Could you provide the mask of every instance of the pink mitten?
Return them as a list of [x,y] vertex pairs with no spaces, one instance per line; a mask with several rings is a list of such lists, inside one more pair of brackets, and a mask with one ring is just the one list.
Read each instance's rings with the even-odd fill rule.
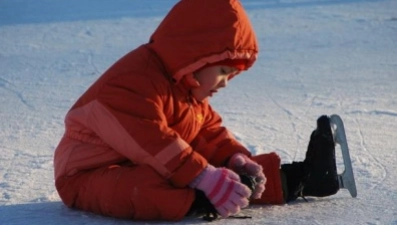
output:
[[232,156],[230,160],[229,159],[228,168],[229,168],[239,174],[246,174],[255,177],[255,179],[257,183],[253,192],[252,197],[252,198],[256,199],[260,198],[265,189],[266,178],[263,172],[262,166],[261,166],[249,158],[245,155],[240,153],[237,153]]
[[223,217],[227,217],[238,213],[240,209],[246,207],[249,203],[248,199],[251,194],[251,192],[249,188],[240,182],[240,178],[237,174],[230,170],[225,168],[216,168],[210,165],[208,165],[199,176],[190,183],[189,186],[201,190],[205,193],[207,197],[214,206],[218,213]]

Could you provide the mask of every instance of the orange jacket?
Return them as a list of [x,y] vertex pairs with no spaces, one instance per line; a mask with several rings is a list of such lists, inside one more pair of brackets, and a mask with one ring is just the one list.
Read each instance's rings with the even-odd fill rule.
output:
[[181,0],[168,14],[151,37],[149,42],[128,53],[112,66],[80,97],[67,114],[65,120],[65,136],[57,147],[54,158],[55,178],[72,175],[79,171],[128,162],[138,165],[149,165],[165,178],[170,180],[176,187],[185,187],[209,163],[216,166],[222,166],[230,156],[237,152],[251,154],[230,133],[226,128],[221,126],[221,118],[211,107],[207,101],[197,102],[189,94],[189,87],[183,84],[184,75],[192,72],[206,64],[228,58],[248,59],[250,67],[254,62],[258,51],[255,35],[248,18],[238,0]]

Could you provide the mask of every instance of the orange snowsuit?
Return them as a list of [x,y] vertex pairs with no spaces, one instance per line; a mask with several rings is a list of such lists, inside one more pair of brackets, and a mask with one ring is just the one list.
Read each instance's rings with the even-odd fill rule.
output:
[[[67,206],[109,216],[142,220],[179,220],[184,217],[194,199],[194,191],[187,186],[209,163],[217,167],[225,166],[228,159],[237,152],[250,156],[250,152],[234,138],[228,130],[221,125],[221,118],[211,107],[207,101],[198,102],[189,95],[189,87],[184,80],[184,75],[191,73],[206,64],[229,58],[247,59],[248,67],[254,63],[258,50],[256,38],[248,18],[238,0],[181,0],[172,9],[152,35],[149,42],[128,53],[108,69],[78,100],[67,113],[65,120],[65,133],[55,151],[54,160],[55,185],[62,200]],[[264,166],[267,179],[266,192],[261,203],[282,203],[282,198],[279,173],[280,160],[275,153],[253,157]]]

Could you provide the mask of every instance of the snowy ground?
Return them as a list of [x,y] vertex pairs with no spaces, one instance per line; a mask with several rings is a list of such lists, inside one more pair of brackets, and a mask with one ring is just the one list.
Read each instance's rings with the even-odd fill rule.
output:
[[[254,218],[245,220],[233,219],[217,221],[210,224],[321,224],[397,224],[397,0],[243,0],[257,33],[261,50],[260,58],[254,68],[233,80],[226,89],[211,100],[213,105],[224,117],[225,123],[254,154],[275,151],[281,155],[283,162],[303,160],[309,135],[314,127],[316,118],[322,114],[338,114],[344,119],[357,183],[358,195],[356,199],[351,198],[347,190],[342,190],[333,196],[321,199],[310,198],[308,203],[301,200],[289,205],[273,206],[255,206],[242,212]],[[63,206],[54,188],[52,159],[54,150],[63,132],[63,118],[68,109],[85,89],[106,69],[117,59],[146,40],[175,1],[163,0],[140,1],[136,0],[84,0],[0,0],[0,225],[34,224],[102,224],[139,224],[143,223],[107,218],[83,212],[71,210]],[[178,224],[202,224],[202,219],[188,218]],[[150,224],[164,224],[164,222],[151,222]]]

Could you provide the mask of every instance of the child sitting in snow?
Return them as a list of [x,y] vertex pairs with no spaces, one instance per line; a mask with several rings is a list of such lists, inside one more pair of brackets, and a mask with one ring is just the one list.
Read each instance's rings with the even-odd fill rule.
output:
[[[339,189],[333,178],[328,179],[325,186],[320,188],[309,175],[313,171],[324,171],[314,161],[313,157],[309,157],[303,162],[280,166],[280,159],[276,153],[253,156],[221,123],[221,118],[211,107],[207,99],[226,86],[234,76],[251,67],[257,58],[258,46],[254,31],[240,2],[236,0],[181,0],[173,8],[152,35],[149,42],[128,53],[112,66],[80,97],[67,114],[65,120],[65,133],[56,149],[54,159],[56,188],[62,200],[67,206],[107,216],[140,220],[181,220],[184,216],[203,211],[227,217],[236,214],[250,203],[262,203],[281,204],[305,195],[323,196],[333,194]],[[321,151],[331,151],[333,142],[318,138],[325,132],[330,132],[326,118],[319,122],[321,133],[312,136],[312,144],[307,154],[316,157],[318,146],[325,146]]]

